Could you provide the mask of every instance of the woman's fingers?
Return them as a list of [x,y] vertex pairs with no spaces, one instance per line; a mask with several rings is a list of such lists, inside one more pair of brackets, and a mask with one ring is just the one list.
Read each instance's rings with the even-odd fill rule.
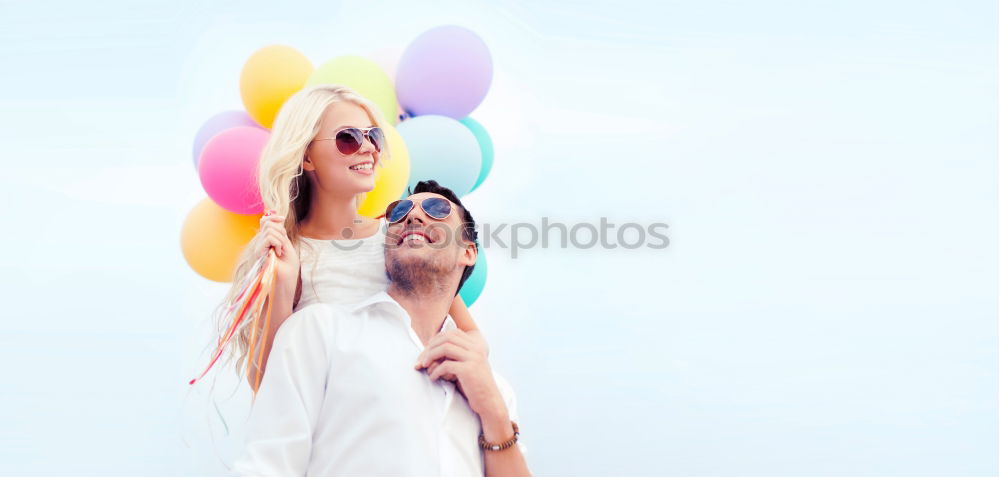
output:
[[256,251],[258,255],[266,253],[269,248],[275,248],[276,253],[280,255],[281,251],[282,243],[279,237],[275,233],[268,231],[262,231],[259,235],[259,247]]
[[279,257],[283,257],[286,252],[294,250],[294,247],[288,237],[284,225],[284,216],[265,216],[260,219],[261,225],[258,234],[266,237],[266,243],[264,249],[259,252],[262,253],[266,251],[267,247],[274,247]]
[[275,239],[269,233],[263,232],[258,235],[257,243],[255,253],[258,255],[262,255],[266,253],[268,249],[276,245]]
[[282,232],[279,232],[271,230],[273,231],[268,231],[267,235],[269,244],[274,247],[276,252],[279,257],[283,257],[286,249],[286,245],[287,239]]
[[270,222],[283,223],[286,217],[282,216],[272,215],[270,216],[262,216],[260,219],[260,224],[262,225],[266,222]]

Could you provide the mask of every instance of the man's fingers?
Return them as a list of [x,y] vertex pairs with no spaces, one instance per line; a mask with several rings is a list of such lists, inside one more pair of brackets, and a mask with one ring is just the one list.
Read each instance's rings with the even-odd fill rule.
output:
[[460,330],[456,329],[434,335],[429,341],[426,348],[419,354],[416,367],[418,369],[427,366],[429,360],[427,358],[429,351],[442,345],[447,343],[469,351],[474,351],[482,347],[470,337]]
[[435,347],[426,349],[423,357],[420,362],[425,366],[429,366],[432,361],[444,359],[460,361],[465,361],[471,357],[471,353],[467,350],[451,343],[443,343]]
[[456,329],[433,336],[428,342],[427,349],[445,343],[451,343],[465,349],[473,349],[475,348],[473,340],[466,335],[465,332]]
[[[433,373],[435,369],[441,365],[443,361],[433,361],[427,369],[429,375]],[[448,373],[441,375],[441,379],[449,381],[457,381],[457,377],[454,374]]]
[[456,369],[461,365],[457,361],[445,360],[436,366],[432,372],[429,372],[429,378],[433,381],[441,378],[447,375],[451,375],[453,381],[455,378]]

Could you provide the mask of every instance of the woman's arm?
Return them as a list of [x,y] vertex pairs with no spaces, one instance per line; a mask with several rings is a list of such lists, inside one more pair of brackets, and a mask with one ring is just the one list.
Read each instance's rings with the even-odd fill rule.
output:
[[460,295],[457,294],[449,310],[449,314],[455,322],[459,329],[468,332],[468,331],[479,330],[473,319],[468,309]]
[[257,366],[256,357],[248,356],[251,361],[247,378],[252,390],[256,392],[256,385],[259,381],[258,373],[262,379],[276,331],[292,313],[301,293],[301,273],[298,253],[288,237],[284,226],[285,216],[266,215],[261,218],[261,226],[255,239],[258,249],[258,254],[265,254],[269,248],[273,248],[277,257],[277,275],[273,293],[273,300],[269,328],[264,332],[260,370]]
[[452,305],[449,310],[449,314],[455,322],[458,328],[470,334],[477,344],[488,356],[489,350],[488,344],[474,321],[468,308],[460,296],[456,295]]

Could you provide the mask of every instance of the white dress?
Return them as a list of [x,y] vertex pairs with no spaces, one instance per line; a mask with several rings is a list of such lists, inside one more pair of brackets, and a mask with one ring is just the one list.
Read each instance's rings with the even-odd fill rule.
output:
[[320,303],[343,305],[360,302],[379,292],[387,290],[389,283],[385,270],[384,245],[386,226],[384,219],[380,219],[377,232],[370,237],[360,239],[326,240],[301,237],[300,256],[302,287],[301,295],[293,312],[311,304]]

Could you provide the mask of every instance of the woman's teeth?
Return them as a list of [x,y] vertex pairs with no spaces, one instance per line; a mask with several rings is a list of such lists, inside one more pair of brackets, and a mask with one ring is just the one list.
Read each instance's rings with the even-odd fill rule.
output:
[[362,163],[364,164],[359,164],[352,166],[349,167],[349,169],[354,170],[370,170],[374,167],[372,163]]

